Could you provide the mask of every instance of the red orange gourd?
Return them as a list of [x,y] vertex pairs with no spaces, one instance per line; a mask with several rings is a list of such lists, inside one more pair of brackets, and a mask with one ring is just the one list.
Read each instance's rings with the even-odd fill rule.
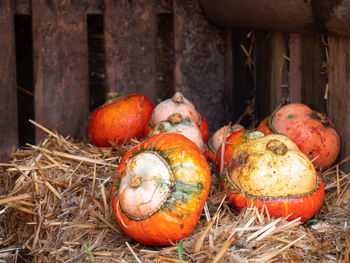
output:
[[151,116],[154,106],[152,102],[145,96],[137,94],[133,94],[130,95],[108,99],[104,105],[94,110],[90,118],[88,131],[92,141],[96,146],[103,147],[109,146],[108,140],[116,141],[118,143],[124,143],[129,141],[133,138],[139,139],[144,136],[144,129]]
[[205,158],[196,145],[191,141],[182,135],[173,133],[158,134],[144,140],[125,155],[118,169],[111,192],[112,208],[117,222],[124,232],[129,236],[142,244],[160,246],[168,245],[184,238],[190,234],[196,226],[200,217],[210,189],[210,170]]
[[270,117],[262,122],[257,129],[267,134],[272,133],[278,133],[287,135],[292,141],[296,143],[300,150],[307,155],[317,169],[324,170],[328,168],[336,159],[340,150],[340,139],[338,134],[335,129],[333,124],[327,116],[311,109],[307,105],[296,103],[283,106],[279,109]]
[[248,139],[237,146],[233,154],[222,175],[221,182],[221,186],[223,190],[231,190],[229,201],[236,207],[238,211],[245,207],[250,207],[252,204],[260,209],[266,208],[271,216],[276,217],[288,217],[287,221],[299,218],[303,222],[309,219],[319,210],[322,205],[324,197],[324,186],[321,178],[306,155],[301,152],[296,145],[288,137],[278,134],[271,134],[263,137]]

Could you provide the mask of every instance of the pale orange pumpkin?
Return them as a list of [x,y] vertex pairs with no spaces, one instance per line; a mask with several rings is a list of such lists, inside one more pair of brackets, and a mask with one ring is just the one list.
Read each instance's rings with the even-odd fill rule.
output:
[[119,167],[111,192],[112,207],[116,220],[125,233],[136,241],[147,245],[164,246],[180,240],[191,234],[198,222],[210,189],[210,170],[205,158],[197,146],[191,141],[182,135],[173,133],[158,134],[144,140],[125,155]]
[[203,141],[206,142],[208,137],[208,124],[206,118],[203,116],[196,110],[194,105],[187,99],[184,96],[181,92],[176,92],[172,98],[164,100],[157,105],[153,111],[151,118],[145,128],[144,134],[147,135],[154,125],[162,121],[166,120],[171,114],[176,113],[180,113],[184,118],[188,118],[192,120],[198,127],[202,134]]
[[292,141],[296,143],[300,150],[307,155],[317,169],[324,170],[328,168],[336,159],[340,151],[340,138],[335,129],[333,124],[327,116],[311,109],[306,105],[298,103],[292,103],[284,106],[277,110],[272,116],[267,118],[256,128],[266,134],[273,133],[278,133],[287,135]]
[[188,118],[184,118],[180,113],[173,113],[164,121],[160,122],[153,127],[148,135],[150,137],[157,134],[164,133],[177,133],[183,135],[187,138],[194,142],[202,152],[202,153],[206,154],[206,147],[203,141],[201,133],[199,129],[196,125],[192,120]]

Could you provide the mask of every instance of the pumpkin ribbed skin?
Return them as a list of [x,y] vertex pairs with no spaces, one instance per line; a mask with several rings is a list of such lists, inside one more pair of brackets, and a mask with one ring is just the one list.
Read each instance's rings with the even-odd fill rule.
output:
[[305,221],[312,217],[320,208],[323,202],[324,194],[324,188],[322,180],[307,156],[300,151],[295,143],[294,143],[286,136],[278,134],[271,134],[260,138],[248,139],[237,146],[232,156],[223,173],[221,183],[221,187],[225,190],[231,189],[234,192],[230,195],[229,199],[239,211],[244,207],[248,207],[252,203],[262,210],[264,203],[268,211],[271,216],[278,217],[291,215],[287,220],[293,220],[301,216],[301,221]]
[[[112,208],[116,219],[119,225],[128,236],[141,243],[147,245],[162,246],[167,245],[180,240],[192,233],[199,220],[201,214],[210,189],[210,170],[205,158],[196,145],[192,141],[179,134],[170,133],[155,135],[145,140],[129,151],[124,157],[117,171],[117,175],[114,182],[111,192]],[[170,169],[170,173],[174,184],[169,189],[169,195],[161,207],[148,216],[142,215],[141,218],[132,218],[124,212],[122,204],[124,191],[120,192],[122,182],[124,177],[127,176],[127,168],[129,162],[134,162],[138,156],[145,153],[157,155]],[[152,174],[152,178],[159,176]],[[142,199],[137,201],[142,203]],[[133,168],[140,169],[143,167]],[[146,202],[150,200],[143,200]]]
[[293,103],[284,106],[275,112],[272,116],[267,118],[256,128],[266,134],[275,133],[286,134],[291,140],[297,144],[300,150],[312,160],[315,167],[320,170],[326,170],[336,159],[340,150],[340,139],[338,134],[335,130],[333,124],[326,116],[311,109],[306,105],[297,103]]
[[144,128],[149,120],[155,105],[145,96],[136,94],[137,95],[130,95],[116,98],[106,102],[106,104],[94,110],[90,118],[89,125],[89,134],[92,141],[96,146],[103,147],[109,146],[107,140],[111,140],[120,143],[128,142],[130,139],[135,138],[140,139],[143,135]]

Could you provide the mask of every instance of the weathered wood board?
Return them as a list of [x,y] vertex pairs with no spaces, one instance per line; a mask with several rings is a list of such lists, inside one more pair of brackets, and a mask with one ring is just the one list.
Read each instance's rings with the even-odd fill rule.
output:
[[4,162],[9,159],[8,155],[16,150],[18,146],[18,130],[17,107],[16,75],[15,39],[14,26],[14,6],[12,0],[0,0],[0,56],[1,60],[0,67],[0,142],[0,161]]
[[325,96],[327,80],[326,53],[326,47],[322,40],[321,35],[317,34],[291,34],[289,43],[290,53],[290,71],[289,75],[290,81],[290,102],[297,102],[306,104],[313,109],[323,113],[327,112]]
[[286,90],[288,86],[286,78],[286,66],[287,62],[285,57],[286,53],[285,36],[280,32],[269,32],[257,31],[256,34],[255,70],[256,106],[258,110],[256,111],[257,117],[261,120],[273,113],[275,109],[285,102],[286,95]]
[[156,15],[155,8],[156,4],[154,0],[150,1],[137,0],[133,1],[121,0],[122,1],[105,0],[104,27],[106,63],[106,77],[107,93],[115,92],[120,95],[124,95],[132,93],[137,93],[145,95],[155,103],[157,98],[156,85]]
[[[88,86],[88,66],[86,6],[79,0],[66,1],[54,0],[51,1],[40,0],[32,2],[33,47],[35,94],[35,120],[46,127],[52,129],[57,125],[59,132],[65,135],[70,135],[76,138],[80,137],[84,132],[88,118],[89,97]],[[36,132],[36,141],[42,140],[43,133],[37,129]]]
[[[341,138],[341,153],[339,160],[343,159],[350,156],[350,113],[350,60],[350,38],[340,37],[331,37],[329,41],[329,81],[328,104],[328,110],[329,116],[333,122]],[[350,164],[348,161],[342,168],[349,172],[350,168]]]

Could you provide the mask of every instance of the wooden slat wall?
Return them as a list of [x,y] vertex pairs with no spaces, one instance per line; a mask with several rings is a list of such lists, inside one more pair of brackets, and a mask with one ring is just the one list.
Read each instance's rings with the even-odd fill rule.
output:
[[289,43],[290,53],[290,102],[297,102],[306,104],[313,109],[323,113],[327,112],[326,106],[327,102],[324,98],[327,81],[327,74],[325,73],[326,69],[323,65],[326,61],[326,47],[322,40],[321,35],[315,34],[291,34]]
[[287,63],[285,58],[286,54],[285,38],[283,34],[279,32],[256,32],[255,73],[256,101],[257,109],[256,113],[259,119],[262,120],[273,112],[277,107],[283,103],[284,91],[287,85],[285,72]]
[[225,35],[223,30],[213,25],[205,19],[203,12],[198,0],[173,0],[174,26],[175,52],[174,86],[176,91],[180,91],[195,104],[197,110],[207,118],[212,132],[227,122],[226,114],[228,107],[227,93],[228,94],[225,78]]
[[107,92],[115,92],[122,95],[133,93],[139,93],[145,95],[155,103],[157,95],[155,88],[156,84],[156,17],[155,8],[156,4],[154,0],[148,1],[139,0],[133,1],[123,0],[119,1],[109,0],[105,0],[104,27],[106,63],[106,74]]
[[[341,160],[349,156],[350,156],[350,103],[349,104],[350,98],[350,38],[346,37],[331,37],[329,41],[329,81],[328,104],[328,112],[331,119],[332,119],[341,139],[341,156],[338,158]],[[349,171],[350,169],[350,164],[348,161],[343,167],[344,170]]]
[[[65,1],[57,0],[46,1],[46,0],[32,1],[33,50],[35,92],[35,120],[51,130],[57,124],[59,132],[65,136],[70,135],[77,138],[81,136],[87,121],[88,117],[89,96],[88,89],[88,62],[87,39],[87,30],[86,7],[78,0]],[[42,137],[43,133],[37,129],[36,134],[37,143]]]
[[18,125],[17,118],[17,103],[16,80],[15,42],[14,25],[14,6],[12,0],[0,0],[0,56],[1,60],[0,67],[0,162],[6,161],[9,159],[8,155],[16,150],[18,146],[18,133],[17,129]]
[[[286,42],[288,35],[276,32],[257,32],[255,50],[254,87],[249,83],[250,73],[246,66],[240,44],[245,37],[245,31],[233,31],[215,26],[206,19],[198,0],[172,0],[172,10],[163,8],[159,5],[160,1],[122,0],[90,0],[86,1],[70,0],[14,0],[0,0],[0,86],[0,134],[1,161],[17,148],[18,142],[14,30],[14,13],[32,15],[35,94],[35,120],[51,129],[57,123],[59,132],[77,138],[85,132],[88,119],[89,94],[88,89],[87,14],[103,14],[105,43],[107,92],[117,92],[121,94],[135,92],[144,93],[156,103],[158,94],[156,82],[157,29],[156,18],[158,12],[165,12],[174,17],[174,89],[182,92],[195,104],[197,108],[208,120],[212,132],[230,121],[235,121],[243,110],[234,104],[239,100],[241,107],[254,91],[257,100],[255,114],[261,119],[272,112],[285,95],[285,86],[289,84],[289,102],[301,102],[309,105],[315,109],[329,114],[341,136],[342,142],[342,153],[339,159],[347,157],[350,153],[350,143],[347,139],[350,134],[349,105],[350,39],[332,36],[329,42],[329,87],[328,98],[324,99],[327,76],[321,73],[327,47],[322,42],[319,34],[310,35],[291,33],[289,37],[289,50]],[[286,66],[287,61],[285,55],[289,57],[289,70]],[[37,132],[37,142],[43,137]],[[240,67],[246,67],[242,72]]]

